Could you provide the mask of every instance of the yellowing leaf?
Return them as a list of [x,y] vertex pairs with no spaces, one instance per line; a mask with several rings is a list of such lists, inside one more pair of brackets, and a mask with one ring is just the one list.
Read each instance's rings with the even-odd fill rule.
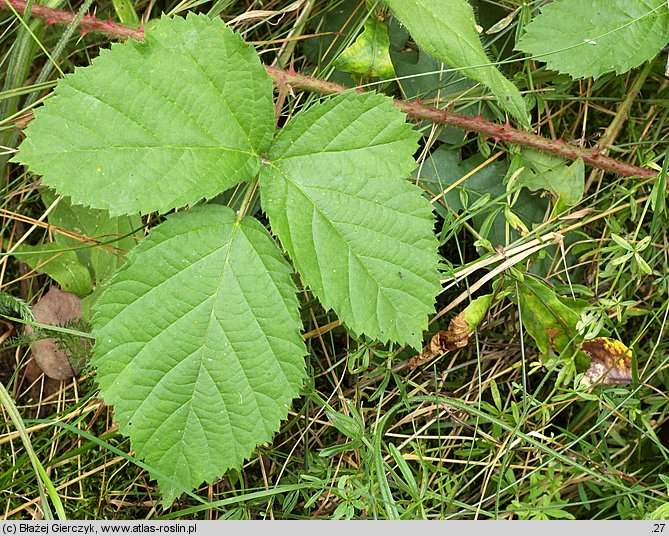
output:
[[577,331],[575,327],[580,318],[579,313],[574,308],[564,303],[546,283],[531,277],[527,277],[519,286],[519,306],[523,327],[535,341],[542,355],[548,360],[567,352],[564,357],[574,357],[577,361],[577,368],[584,370],[587,364],[585,357],[579,350],[577,343]]
[[351,73],[366,76],[385,78],[396,77],[389,52],[389,38],[386,25],[372,17],[365,22],[364,29],[353,45],[343,51],[334,64],[340,70]]
[[628,385],[632,379],[632,352],[622,342],[608,338],[600,337],[583,343],[581,347],[591,358],[590,366],[581,381],[582,385],[589,386],[593,384],[617,384]]

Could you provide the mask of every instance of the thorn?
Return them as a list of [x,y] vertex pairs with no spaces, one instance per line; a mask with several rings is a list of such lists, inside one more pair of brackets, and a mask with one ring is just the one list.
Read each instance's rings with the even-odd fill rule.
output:
[[88,33],[88,30],[80,27],[79,30],[81,34],[82,38],[83,37]]
[[48,17],[46,20],[46,24],[49,25],[55,24],[57,22],[55,18],[51,17]]
[[287,71],[289,75],[293,76],[298,75],[298,74],[293,67],[292,65],[291,67],[289,67]]
[[356,92],[360,94],[365,92],[365,90],[361,87],[356,87]]
[[507,129],[511,129],[512,127],[508,120],[504,123],[504,128]]
[[501,137],[495,136],[494,135],[493,139],[495,143],[496,144],[497,144],[501,141]]

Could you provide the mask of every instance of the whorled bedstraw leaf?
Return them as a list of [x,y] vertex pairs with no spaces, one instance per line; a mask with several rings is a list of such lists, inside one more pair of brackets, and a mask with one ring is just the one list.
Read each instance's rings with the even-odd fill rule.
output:
[[325,307],[333,309],[342,321],[355,332],[379,340],[406,343],[420,349],[423,331],[440,287],[437,269],[437,242],[433,232],[434,221],[429,202],[422,197],[420,189],[405,180],[416,165],[413,156],[419,135],[406,123],[404,115],[394,107],[391,99],[378,95],[348,93],[313,106],[294,117],[279,133],[268,154],[268,161],[260,173],[261,201],[274,231],[293,260],[303,279]]
[[623,73],[655,57],[669,40],[669,10],[666,0],[590,0],[586,2],[579,0],[556,0],[543,6],[542,11],[526,28],[526,32],[516,45],[518,49],[547,64],[549,68],[570,74],[573,78],[597,77],[607,72]]
[[250,216],[239,221],[233,211],[220,205],[208,205],[170,216],[130,253],[128,263],[117,273],[94,306],[93,331],[96,341],[93,363],[104,401],[113,405],[122,434],[129,435],[136,453],[155,471],[166,506],[182,492],[220,477],[227,469],[240,466],[258,444],[272,439],[303,381],[305,347],[300,332],[301,326],[291,269],[264,227]]
[[483,49],[476,27],[476,23],[473,10],[466,0],[416,0],[409,2],[405,0],[385,0],[395,16],[408,28],[413,38],[422,49],[453,68],[457,68],[466,76],[485,85],[495,94],[501,107],[524,125],[529,125],[529,118],[524,101],[518,89],[493,65]]
[[38,110],[14,161],[27,165],[30,171],[42,175],[45,184],[70,197],[74,203],[109,210],[112,215],[164,211],[212,197],[236,183],[253,178],[260,166],[260,155],[268,149],[274,130],[272,85],[254,50],[220,20],[190,14],[187,18],[163,18],[145,30],[145,42],[129,41],[102,51],[89,67],[77,69],[58,83],[55,94]]

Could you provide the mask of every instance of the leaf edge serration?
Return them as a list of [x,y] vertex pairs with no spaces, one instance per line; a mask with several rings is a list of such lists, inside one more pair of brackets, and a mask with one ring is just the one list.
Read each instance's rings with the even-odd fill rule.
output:
[[[103,400],[115,408],[115,418],[123,435],[129,437],[138,458],[143,459],[153,477],[158,480],[166,509],[182,492],[189,492],[204,482],[211,484],[230,469],[238,467],[251,456],[258,446],[271,440],[287,416],[291,401],[297,397],[306,377],[306,363],[304,359],[307,351],[300,333],[302,325],[299,313],[299,303],[296,295],[297,289],[292,280],[293,270],[283,258],[275,242],[260,222],[248,216],[240,221],[232,210],[220,205],[203,205],[191,210],[170,215],[165,222],[154,228],[144,240],[129,253],[127,263],[106,286],[102,294],[93,307],[93,334],[97,337],[91,364],[98,372],[96,379]],[[239,233],[262,233],[266,245],[271,243],[274,248],[273,259],[281,269],[282,284],[290,284],[281,293],[286,300],[284,304],[291,318],[292,326],[281,325],[279,329],[286,334],[286,341],[291,338],[293,346],[299,341],[299,355],[283,356],[284,360],[299,361],[299,375],[291,379],[293,388],[282,391],[281,398],[285,405],[279,414],[272,414],[271,422],[263,420],[264,434],[256,436],[251,446],[240,447],[243,453],[235,452],[227,466],[216,468],[187,482],[180,482],[175,476],[179,470],[167,471],[158,467],[150,449],[146,444],[137,444],[139,434],[145,432],[131,424],[130,414],[136,415],[138,410],[132,408],[132,402],[119,398],[119,388],[113,384],[118,381],[119,374],[109,376],[109,360],[118,352],[119,342],[108,333],[110,324],[116,317],[113,306],[115,302],[109,299],[109,289],[124,278],[130,270],[139,263],[146,263],[146,254],[166,241],[155,234],[180,226],[182,231],[184,222],[192,211],[200,215],[204,212],[221,215],[226,213],[226,218],[234,219]],[[136,396],[132,389],[124,389],[123,396]],[[184,236],[188,233],[202,231],[200,227],[193,228],[178,236]],[[133,355],[124,368],[133,363],[137,356]],[[111,292],[122,292],[118,286]],[[212,221],[211,226],[216,227],[219,223]],[[171,303],[165,302],[164,307],[169,308]],[[131,325],[128,329],[142,329]],[[146,322],[150,321],[150,314],[147,314]],[[245,225],[247,230],[239,230]],[[282,357],[274,357],[280,362]],[[132,344],[124,340],[125,345]]]
[[[185,17],[170,17],[163,15],[146,26],[144,42],[130,39],[124,43],[112,43],[109,48],[101,49],[99,54],[89,65],[76,67],[73,72],[60,79],[44,105],[35,110],[33,119],[24,130],[25,138],[19,147],[19,152],[9,161],[26,166],[29,172],[41,176],[43,184],[55,189],[58,194],[71,197],[72,204],[106,210],[113,216],[136,214],[165,213],[172,209],[195,204],[204,200],[209,200],[236,184],[254,178],[261,167],[261,155],[270,147],[274,131],[272,96],[273,85],[253,47],[245,42],[240,34],[234,31],[218,18],[211,19],[205,15],[190,13]],[[246,161],[241,176],[232,181],[223,177],[215,187],[201,187],[208,190],[192,196],[185,187],[173,199],[163,200],[153,194],[149,201],[144,194],[135,194],[127,184],[120,183],[117,187],[118,195],[96,196],[97,191],[85,192],[85,179],[74,180],[70,169],[62,170],[62,164],[49,157],[49,147],[36,148],[32,140],[42,135],[33,134],[44,123],[58,121],[58,105],[72,99],[72,95],[66,95],[67,91],[77,90],[73,84],[85,86],[88,80],[94,80],[116,63],[122,62],[129,46],[141,55],[145,47],[157,46],[158,40],[153,36],[171,27],[181,31],[201,29],[220,32],[222,40],[220,50],[233,45],[243,52],[244,60],[252,62],[246,68],[258,70],[253,75],[264,88],[262,112],[268,116],[263,119],[267,124],[267,128],[258,139],[247,138],[256,148]],[[155,191],[159,189],[161,176],[147,177],[141,180],[156,182]],[[91,117],[91,130],[96,129],[95,118]],[[118,139],[122,146],[124,133],[120,132]],[[44,126],[45,131],[55,130]],[[106,167],[101,163],[100,169]],[[260,98],[259,92],[255,98]],[[109,180],[119,180],[115,177]]]

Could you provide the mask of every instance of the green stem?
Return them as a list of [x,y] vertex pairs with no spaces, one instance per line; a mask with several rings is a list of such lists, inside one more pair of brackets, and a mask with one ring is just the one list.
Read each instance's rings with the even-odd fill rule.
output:
[[41,500],[42,508],[45,519],[52,520],[53,516],[46,497],[48,495],[56,510],[59,520],[66,520],[65,512],[54,486],[36,455],[34,451],[22,419],[10,395],[5,388],[2,382],[0,382],[0,404],[4,407],[17,430],[36,475]]
[[[480,117],[473,118],[424,105],[416,101],[410,102],[396,99],[395,104],[405,113],[414,118],[453,126],[490,137],[497,141],[503,141],[559,156],[569,160],[582,159],[586,164],[621,176],[632,177],[653,178],[657,175],[656,171],[625,163],[606,156],[598,150],[585,149],[566,143],[561,140],[553,140],[528,132],[516,129],[507,124],[501,125],[487,121]],[[266,65],[267,72],[277,85],[282,85],[301,90],[324,94],[333,94],[352,90],[352,88],[288,71]],[[114,38],[131,38],[143,41],[143,29],[130,28],[116,24],[110,21],[103,21],[91,15],[85,15],[78,24],[81,32],[98,32]],[[32,16],[46,19],[48,23],[72,24],[76,16],[72,13],[39,5],[33,5],[30,12]],[[27,8],[26,0],[0,0],[0,8],[22,10]]]

